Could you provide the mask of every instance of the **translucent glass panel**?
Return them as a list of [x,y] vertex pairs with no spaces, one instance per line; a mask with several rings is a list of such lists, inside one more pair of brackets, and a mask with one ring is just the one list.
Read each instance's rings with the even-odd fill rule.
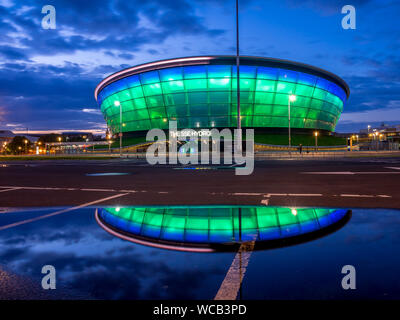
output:
[[[166,208],[154,207],[141,207],[107,208],[98,210],[100,217],[104,222],[121,231],[136,236],[145,237],[155,240],[167,240],[194,243],[226,243],[239,241],[239,225],[241,233],[241,240],[274,240],[296,236],[321,229],[337,222],[346,215],[347,210],[308,208],[253,207],[207,206],[197,207],[170,207]],[[239,224],[239,209],[242,218]]]
[[[206,66],[187,66],[161,69],[127,77],[110,84],[99,93],[98,101],[108,124],[112,131],[119,132],[120,128],[119,107],[114,105],[114,101],[120,101],[122,108],[122,131],[147,130],[151,128],[168,128],[168,120],[177,120],[179,128],[194,126],[206,128],[219,127],[235,127],[237,111],[237,79],[236,66],[226,65],[208,65]],[[304,73],[283,69],[242,65],[240,69],[240,97],[242,121],[242,127],[288,127],[288,113],[289,95],[296,94],[296,100],[291,103],[291,127],[301,128],[333,130],[342,111],[347,96],[342,88],[328,80]]]

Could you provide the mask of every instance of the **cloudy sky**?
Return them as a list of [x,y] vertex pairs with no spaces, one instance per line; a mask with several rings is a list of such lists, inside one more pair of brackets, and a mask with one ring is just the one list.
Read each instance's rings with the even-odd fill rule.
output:
[[[0,129],[37,131],[46,130],[104,130],[105,123],[93,96],[94,88],[101,79],[110,74],[126,67],[155,60],[185,56],[219,54],[235,54],[235,13],[234,0],[106,0],[102,1],[48,0],[0,0]],[[351,4],[355,6],[357,19],[356,30],[344,30],[341,26],[341,8],[349,1],[335,0],[262,0],[240,0],[240,16],[241,54],[281,58],[307,63],[326,69],[344,78],[350,86],[351,95],[336,131],[350,131],[381,123],[400,123],[400,25],[398,21],[400,14],[400,2],[393,0],[351,0]],[[52,4],[56,9],[56,30],[46,30],[41,27],[42,6]]]

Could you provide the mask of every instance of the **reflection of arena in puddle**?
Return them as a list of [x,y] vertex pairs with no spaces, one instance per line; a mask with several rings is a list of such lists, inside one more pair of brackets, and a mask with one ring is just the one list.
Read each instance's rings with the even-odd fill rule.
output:
[[346,223],[351,215],[351,211],[346,209],[314,208],[292,208],[261,206],[171,206],[167,207],[127,207],[101,208],[96,210],[96,219],[100,226],[112,234],[126,240],[145,245],[168,249],[187,251],[207,252],[219,250],[235,250],[240,243],[255,240],[258,248],[273,248],[291,245],[315,239],[335,231]]

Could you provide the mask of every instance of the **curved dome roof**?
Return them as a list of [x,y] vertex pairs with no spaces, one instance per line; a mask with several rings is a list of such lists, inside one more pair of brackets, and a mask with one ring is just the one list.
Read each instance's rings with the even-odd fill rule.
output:
[[[185,57],[163,60],[142,64],[124,69],[108,76],[98,84],[95,90],[95,99],[97,100],[98,93],[105,87],[111,83],[120,79],[136,74],[149,71],[173,67],[193,65],[208,65],[219,64],[236,65],[236,56],[222,55],[217,55],[215,56],[201,56]],[[320,68],[306,64],[282,59],[247,56],[240,56],[240,65],[253,65],[288,69],[290,70],[303,72],[321,77],[333,82],[340,86],[346,93],[347,97],[349,97],[350,91],[349,87],[343,79],[336,75],[330,72]]]

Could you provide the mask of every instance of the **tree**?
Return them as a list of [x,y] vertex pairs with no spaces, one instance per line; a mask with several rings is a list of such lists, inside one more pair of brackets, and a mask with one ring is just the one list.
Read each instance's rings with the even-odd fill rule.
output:
[[24,136],[15,136],[11,142],[7,145],[7,152],[13,154],[18,154],[27,153],[32,143]]
[[41,142],[44,146],[46,142],[47,143],[59,142],[58,138],[61,136],[58,134],[50,133],[52,134],[47,134],[40,137],[38,141],[39,142]]

